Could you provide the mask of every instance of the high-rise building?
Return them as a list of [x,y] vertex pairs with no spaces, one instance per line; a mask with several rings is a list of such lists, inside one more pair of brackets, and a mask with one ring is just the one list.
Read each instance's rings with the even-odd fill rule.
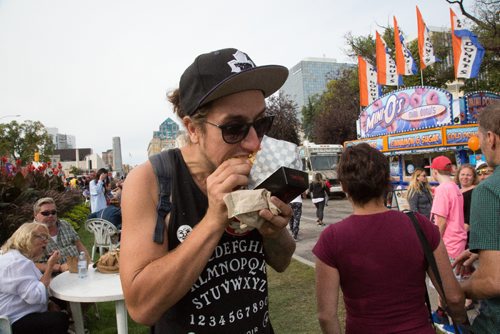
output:
[[113,151],[112,149],[108,149],[107,151],[101,153],[101,156],[103,161],[106,166],[106,168],[113,167]]
[[170,118],[167,118],[164,122],[160,124],[159,129],[159,131],[154,131],[153,136],[154,138],[165,139],[175,139],[179,130],[179,126],[175,121]]
[[112,138],[113,144],[113,162],[112,167],[113,165],[113,170],[117,172],[118,175],[122,176],[123,174],[122,156],[121,151],[121,142],[120,137],[114,137]]
[[298,119],[302,119],[301,111],[303,106],[307,104],[309,98],[317,94],[322,94],[326,89],[328,81],[338,78],[344,69],[354,66],[354,64],[342,63],[338,63],[335,59],[329,58],[306,58],[294,66],[289,71],[289,76],[283,87],[279,90],[286,95],[298,105]]
[[161,152],[162,150],[176,147],[176,139],[179,133],[180,133],[179,126],[175,121],[168,117],[160,126],[158,131],[154,131],[153,136],[148,145],[147,152],[148,150],[148,156]]
[[75,136],[71,135],[63,134],[58,133],[58,128],[52,127],[46,127],[46,130],[49,135],[52,139],[55,149],[72,149],[76,148],[76,141]]

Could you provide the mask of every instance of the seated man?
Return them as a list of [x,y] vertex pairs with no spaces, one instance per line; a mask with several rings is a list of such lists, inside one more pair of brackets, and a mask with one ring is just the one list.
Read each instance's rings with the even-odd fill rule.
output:
[[106,220],[113,224],[113,225],[119,229],[121,229],[122,223],[122,217],[121,212],[120,203],[118,198],[112,198],[110,201],[110,205],[103,209],[99,211],[92,213],[88,216],[88,219],[97,218],[101,218]]
[[55,202],[52,198],[46,197],[38,200],[34,205],[34,222],[43,223],[48,227],[50,238],[46,247],[43,255],[36,265],[43,273],[46,269],[47,265],[47,260],[54,251],[58,250],[60,254],[59,262],[53,266],[53,272],[57,273],[69,270],[67,262],[67,256],[73,256],[77,257],[82,250],[88,256],[88,251],[80,240],[79,236],[72,226],[67,222],[57,218],[57,210]]

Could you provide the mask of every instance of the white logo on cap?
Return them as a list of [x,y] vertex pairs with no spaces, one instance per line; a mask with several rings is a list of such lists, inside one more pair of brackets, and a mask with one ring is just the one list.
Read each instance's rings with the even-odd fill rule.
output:
[[188,225],[183,225],[179,227],[176,234],[178,239],[181,243],[185,240],[192,231],[192,227]]
[[231,68],[231,72],[238,73],[244,70],[255,67],[255,64],[249,59],[248,58],[246,54],[238,50],[233,56],[235,59],[228,62],[228,64]]

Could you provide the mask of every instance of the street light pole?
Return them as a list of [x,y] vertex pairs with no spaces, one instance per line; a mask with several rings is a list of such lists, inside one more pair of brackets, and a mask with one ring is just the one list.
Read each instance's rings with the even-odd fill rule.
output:
[[8,115],[0,116],[0,120],[5,119],[3,118],[14,117],[19,117],[22,115],[18,114],[12,114]]

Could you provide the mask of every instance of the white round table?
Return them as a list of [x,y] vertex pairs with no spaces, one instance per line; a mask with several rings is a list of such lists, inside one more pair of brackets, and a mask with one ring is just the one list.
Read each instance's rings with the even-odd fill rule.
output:
[[84,334],[84,327],[80,302],[89,303],[114,301],[115,305],[117,325],[117,332],[120,334],[128,333],[127,314],[120,278],[118,273],[112,274],[104,274],[97,271],[91,266],[89,266],[88,275],[84,278],[79,278],[77,273],[73,273],[65,272],[53,278],[49,287],[52,296],[70,302],[72,314],[75,325],[76,334]]

